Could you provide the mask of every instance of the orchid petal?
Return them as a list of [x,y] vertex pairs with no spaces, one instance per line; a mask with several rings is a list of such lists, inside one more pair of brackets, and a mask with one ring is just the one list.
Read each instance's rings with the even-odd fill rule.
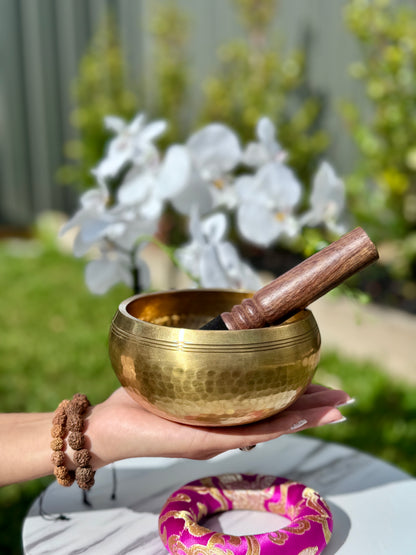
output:
[[299,182],[290,168],[280,163],[270,163],[259,169],[257,177],[262,192],[268,196],[276,207],[283,208],[293,207],[297,204],[301,197],[302,189]]
[[313,188],[310,199],[312,205],[321,206],[329,202],[334,203],[337,210],[337,215],[341,212],[344,207],[345,199],[345,190],[343,181],[338,177],[330,164],[326,162],[322,162],[313,180]]
[[84,256],[91,248],[92,247],[92,243],[84,241],[80,233],[78,233],[74,239],[72,248],[74,256],[77,258]]
[[118,283],[122,282],[132,288],[133,283],[132,276],[128,269],[116,259],[114,261],[107,258],[101,258],[103,259],[94,260],[88,263],[85,270],[85,277],[87,286],[92,293],[99,294],[104,294],[112,287]]
[[126,127],[126,121],[122,118],[116,116],[110,115],[104,117],[104,126],[106,129],[118,134],[120,134]]
[[229,282],[231,287],[239,289],[245,288],[252,290],[256,290],[260,287],[261,283],[259,276],[256,273],[249,265],[241,260],[235,247],[230,242],[222,242],[217,249],[218,257],[223,268],[228,277]]
[[202,248],[201,244],[194,241],[192,241],[184,246],[179,248],[175,250],[175,255],[180,264],[184,268],[192,275],[198,277],[200,272],[200,268],[199,264],[200,258],[200,253]]
[[159,198],[166,199],[172,198],[176,195],[183,189],[189,180],[191,168],[191,163],[188,151],[185,147],[178,145],[174,145],[168,149],[157,180],[157,191]]
[[247,146],[243,154],[242,160],[244,164],[253,167],[258,167],[267,162],[269,157],[267,155],[262,144],[251,142]]
[[125,148],[121,148],[121,145],[116,144],[112,146],[110,144],[110,149],[106,158],[105,158],[94,168],[94,172],[101,178],[112,178],[116,176],[119,172],[129,161],[131,152],[130,149]]
[[115,241],[125,233],[127,228],[126,223],[122,222],[115,222],[109,225],[108,225],[106,229],[105,230],[105,237],[112,241]]
[[235,167],[241,158],[241,148],[236,134],[223,124],[214,123],[208,125],[192,135],[188,140],[187,144],[194,162],[204,179],[217,179],[225,172],[229,171]]
[[164,207],[164,204],[162,200],[154,195],[150,195],[147,200],[142,203],[140,207],[140,213],[142,217],[151,220],[151,221],[156,220],[160,217]]
[[163,120],[157,120],[146,125],[140,134],[140,141],[145,143],[152,142],[166,131],[167,127],[167,122]]
[[202,233],[204,237],[207,242],[214,243],[218,242],[222,240],[226,232],[227,228],[227,221],[226,216],[222,213],[216,213],[206,218],[202,221],[201,226]]
[[207,183],[200,179],[195,173],[191,175],[186,187],[182,190],[173,198],[170,201],[173,206],[180,214],[189,215],[193,206],[197,206],[201,214],[204,214],[210,211],[213,207],[213,200],[208,188]]
[[264,247],[269,247],[278,236],[281,229],[277,221],[272,212],[265,208],[259,205],[247,204],[242,204],[237,211],[237,220],[238,228],[244,238],[257,245]]
[[256,132],[257,136],[261,143],[268,147],[277,145],[275,138],[276,131],[274,125],[270,119],[266,117],[259,118],[256,128]]
[[[156,232],[158,223],[157,219],[153,220],[147,219],[136,215],[135,219],[130,219],[124,218],[123,221],[125,228],[123,234],[118,236],[116,240],[117,245],[122,249],[126,251],[131,251],[135,246],[139,237],[146,235],[152,235]],[[120,217],[123,217],[122,212]]]
[[212,199],[214,208],[223,207],[230,211],[236,207],[238,200],[237,196],[237,192],[235,186],[225,183],[219,188],[214,186],[209,189]]
[[149,172],[134,168],[128,172],[117,192],[118,203],[127,205],[136,204],[142,202],[146,197],[155,184],[155,177]]
[[225,288],[231,285],[224,271],[219,262],[216,250],[212,244],[204,249],[203,255],[200,261],[200,273],[201,283],[203,287],[214,287]]
[[283,162],[286,156],[280,145],[275,138],[276,133],[274,124],[268,117],[263,117],[258,120],[256,128],[256,135],[259,142],[250,142],[243,155],[243,162],[248,165],[254,167],[259,167],[269,162]]
[[142,113],[138,113],[133,119],[128,126],[127,130],[126,130],[129,135],[134,136],[141,132],[144,127],[146,119],[145,115]]
[[79,234],[82,241],[86,243],[91,245],[98,240],[104,236],[105,232],[109,226],[112,222],[107,219],[95,218],[91,218],[84,222],[80,230]]
[[305,213],[301,219],[301,224],[304,225],[316,226],[322,223],[329,229],[341,234],[344,230],[344,225],[337,223],[345,207],[345,189],[343,181],[338,177],[330,164],[324,161],[318,169],[313,181],[313,186],[310,198],[310,210]]
[[253,291],[257,291],[261,287],[262,283],[260,278],[258,274],[246,263],[242,263],[240,267],[240,285],[237,287],[247,289]]
[[79,210],[60,228],[59,232],[59,236],[61,237],[71,229],[75,227],[77,227],[81,226],[84,221],[85,221],[86,217],[85,211],[81,210]]
[[105,208],[109,196],[106,188],[104,189],[102,187],[90,189],[80,196],[80,203],[83,209],[88,210],[92,210],[99,211]]
[[189,230],[191,237],[199,242],[203,243],[203,237],[200,218],[198,204],[193,204],[190,210],[189,219]]
[[243,175],[236,179],[235,184],[237,195],[241,203],[242,202],[249,201],[257,197],[257,190],[258,186],[257,181],[254,176],[248,175]]

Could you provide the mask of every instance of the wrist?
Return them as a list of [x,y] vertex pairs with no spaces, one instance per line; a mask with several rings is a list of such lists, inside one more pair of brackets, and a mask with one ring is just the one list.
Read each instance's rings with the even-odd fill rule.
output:
[[[90,465],[96,470],[114,462],[118,459],[114,455],[114,451],[112,448],[113,442],[108,430],[103,420],[104,414],[101,404],[91,406],[86,417],[84,430],[85,448],[89,450],[91,456]],[[68,455],[71,460],[71,464],[76,465],[74,461],[75,451],[68,445]]]
[[105,401],[92,407],[86,420],[85,435],[91,454],[91,464],[96,469],[118,461],[130,458],[145,456],[152,456],[152,451],[146,441],[146,428],[139,427],[140,417],[136,412],[136,406],[132,405],[134,409],[134,419],[131,414],[131,406],[125,406],[124,394],[121,402],[119,401],[120,391]]

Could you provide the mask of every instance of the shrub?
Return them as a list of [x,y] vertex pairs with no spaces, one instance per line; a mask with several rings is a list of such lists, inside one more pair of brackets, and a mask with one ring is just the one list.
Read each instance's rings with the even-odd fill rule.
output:
[[351,0],[345,10],[346,24],[357,40],[361,49],[362,59],[351,66],[351,75],[362,82],[368,102],[366,106],[357,106],[351,103],[343,103],[343,113],[360,155],[357,169],[348,179],[348,191],[351,209],[358,221],[368,229],[376,241],[396,239],[393,272],[400,277],[415,275],[416,247],[416,30],[416,10],[412,7],[397,4],[389,0],[376,0],[369,2]]

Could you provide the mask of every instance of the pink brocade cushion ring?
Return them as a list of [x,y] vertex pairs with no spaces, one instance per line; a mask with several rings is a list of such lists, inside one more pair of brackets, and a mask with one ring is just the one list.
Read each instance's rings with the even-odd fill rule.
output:
[[[283,554],[288,555],[315,555],[321,553],[330,540],[333,527],[332,515],[326,503],[316,491],[299,483],[275,476],[251,474],[225,474],[192,481],[174,492],[167,500],[159,516],[159,533],[163,543],[170,553],[176,555],[218,555],[222,554],[255,555]],[[289,525],[276,531],[260,534],[239,536],[216,532],[197,524],[201,519],[209,515],[233,509],[267,511],[286,517],[291,521]]]

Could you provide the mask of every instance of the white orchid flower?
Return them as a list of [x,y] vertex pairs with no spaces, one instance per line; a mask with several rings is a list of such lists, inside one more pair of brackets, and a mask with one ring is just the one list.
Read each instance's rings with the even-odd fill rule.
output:
[[98,179],[98,186],[83,193],[80,198],[81,207],[65,225],[61,229],[59,233],[61,236],[74,227],[80,228],[75,238],[73,247],[74,255],[78,257],[83,255],[89,250],[93,243],[99,239],[104,229],[113,222],[106,212],[109,199],[109,192],[103,180]]
[[138,273],[141,290],[147,289],[150,284],[150,274],[149,269],[144,260],[140,258],[138,252],[132,261],[130,256],[123,252],[113,249],[104,249],[101,253],[101,258],[90,261],[87,265],[85,271],[85,277],[87,286],[92,293],[99,294],[104,294],[111,288],[119,283],[123,283],[133,289],[133,266]]
[[113,219],[114,224],[105,229],[100,239],[105,242],[113,244],[123,251],[129,252],[136,248],[138,239],[143,236],[151,236],[156,232],[158,224],[158,218],[144,218],[140,212],[136,207],[129,207],[117,205],[111,209],[110,214]]
[[75,256],[80,257],[84,255],[94,246],[99,246],[105,243],[112,243],[117,244],[121,250],[131,250],[140,235],[149,235],[154,233],[157,228],[157,217],[143,216],[135,206],[127,206],[119,203],[113,206],[109,206],[110,195],[104,181],[98,177],[98,187],[88,191],[81,196],[81,207],[69,221],[60,230],[61,236],[74,227],[79,229],[74,239],[73,250]]
[[330,164],[324,161],[320,165],[313,179],[312,191],[310,197],[310,209],[301,217],[301,225],[317,226],[323,223],[329,230],[340,234],[345,232],[345,226],[339,221],[343,213],[345,206],[345,189],[344,182],[338,177]]
[[275,127],[270,119],[266,117],[259,118],[256,128],[256,134],[258,141],[249,143],[243,154],[242,161],[247,165],[253,167],[259,167],[269,162],[283,162],[286,158],[286,153],[275,139],[276,133]]
[[[166,130],[166,121],[147,122],[143,114],[139,114],[130,123],[116,116],[105,117],[104,124],[115,135],[109,142],[105,156],[93,171],[98,185],[81,196],[79,209],[62,229],[60,234],[77,227],[74,243],[74,254],[81,257],[93,247],[96,258],[86,266],[86,282],[91,291],[101,294],[120,281],[132,287],[146,289],[149,285],[149,270],[140,256],[140,250],[154,234],[168,201],[178,213],[190,216],[190,242],[175,252],[179,261],[202,287],[242,288],[256,290],[261,286],[260,279],[254,270],[240,258],[238,251],[227,239],[227,218],[224,212],[211,213],[219,207],[235,217],[238,230],[245,239],[264,248],[283,238],[295,238],[304,226],[325,225],[327,229],[338,232],[344,231],[340,222],[345,205],[344,184],[327,162],[322,163],[313,179],[309,209],[301,216],[296,215],[303,188],[293,172],[285,163],[286,155],[276,138],[276,128],[268,117],[259,118],[256,128],[256,138],[243,152],[237,135],[228,127],[219,123],[209,124],[190,136],[185,145],[170,145],[162,158],[155,144],[156,139]],[[252,170],[235,178],[235,170],[242,161]]]
[[236,134],[223,124],[214,123],[206,126],[192,135],[186,143],[186,147],[190,162],[191,171],[187,183],[180,193],[172,199],[172,204],[180,213],[190,215],[191,207],[196,204],[202,214],[206,213],[217,207],[222,206],[232,210],[236,204],[236,198],[234,188],[228,175],[241,160],[241,148]]
[[299,224],[293,212],[301,197],[301,186],[294,174],[288,167],[280,163],[267,163],[258,170],[254,176],[242,176],[236,182],[236,186],[239,197],[239,204],[237,212],[237,226],[243,237],[249,241],[262,247],[268,247],[283,235],[292,238],[296,236],[299,230]]
[[256,273],[249,266],[240,259],[237,251],[232,244],[224,240],[227,229],[227,219],[223,213],[216,213],[207,217],[201,221],[195,206],[191,213],[190,226],[191,240],[189,244],[177,250],[176,255],[180,263],[187,269],[189,273],[199,278],[202,286],[206,287],[258,289],[260,285],[260,280]]
[[146,125],[144,114],[139,114],[128,124],[122,119],[115,116],[109,116],[105,118],[105,124],[107,128],[116,133],[116,135],[109,143],[107,153],[94,170],[102,178],[114,178],[127,164],[132,163],[136,165],[144,164],[158,158],[157,149],[152,142],[166,130],[166,122],[162,120],[152,122]]
[[125,206],[135,206],[139,216],[145,219],[156,219],[160,217],[165,205],[165,201],[175,197],[185,186],[190,174],[190,161],[185,147],[178,145],[173,145],[167,151],[164,160],[158,165],[153,164],[149,166],[133,166],[126,174],[117,192],[117,199],[119,204]]

